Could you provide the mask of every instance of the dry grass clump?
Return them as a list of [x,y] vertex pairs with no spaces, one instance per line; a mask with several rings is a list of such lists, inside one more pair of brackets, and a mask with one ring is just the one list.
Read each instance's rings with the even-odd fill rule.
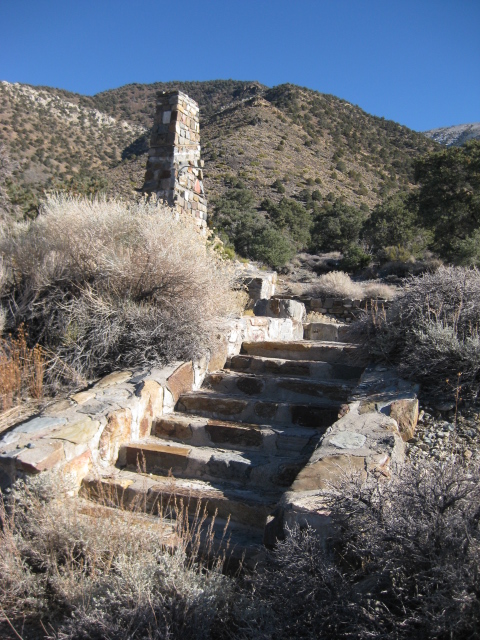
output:
[[309,295],[316,296],[353,299],[361,300],[366,298],[391,300],[396,296],[396,289],[389,285],[378,282],[354,282],[348,274],[342,271],[332,271],[319,277],[308,291]]
[[421,382],[424,388],[437,392],[452,392],[446,380],[457,378],[457,374],[461,372],[462,395],[468,392],[476,396],[480,388],[480,273],[477,269],[458,267],[442,267],[433,273],[426,273],[419,277],[411,277],[385,312],[371,315],[367,320],[367,327],[370,333],[369,348],[373,354],[398,365],[403,374]]
[[215,329],[236,309],[236,298],[231,289],[232,273],[206,249],[204,241],[192,227],[175,220],[173,212],[152,202],[128,203],[113,200],[78,198],[64,195],[55,195],[48,198],[39,217],[30,224],[16,225],[2,241],[1,248],[10,276],[3,298],[9,310],[8,327],[24,323],[33,342],[48,347],[78,372],[88,377],[99,375],[113,368],[159,364],[175,359],[191,359],[207,347]]
[[24,330],[21,326],[16,337],[0,338],[0,411],[9,409],[22,399],[31,398],[38,400],[43,396],[43,382],[45,373],[46,361],[42,348],[37,345],[32,348],[28,346]]
[[363,289],[361,285],[352,281],[349,275],[342,271],[333,271],[328,273],[324,274],[319,277],[310,291],[310,293],[321,296],[326,296],[340,298],[363,299]]
[[[125,640],[226,637],[221,631],[232,593],[232,581],[221,574],[222,560],[209,565],[196,561],[194,552],[200,538],[200,530],[191,528],[183,512],[177,512],[177,522],[169,523],[161,516],[149,518],[130,510],[107,509],[69,496],[68,480],[56,474],[41,474],[15,487],[7,503],[0,502],[0,630],[5,638],[11,624],[20,635],[24,625],[38,629],[35,637],[62,640],[102,640],[106,638]],[[213,628],[219,628],[219,633],[212,634]]]
[[372,282],[370,283],[366,283],[363,285],[364,297],[372,299],[392,300],[395,296],[398,290],[390,285],[382,283],[376,282]]

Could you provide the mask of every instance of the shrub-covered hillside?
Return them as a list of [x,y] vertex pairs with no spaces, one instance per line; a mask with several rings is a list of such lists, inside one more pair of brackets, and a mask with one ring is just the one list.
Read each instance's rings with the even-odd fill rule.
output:
[[342,197],[350,204],[372,206],[387,194],[408,188],[413,182],[412,160],[439,145],[423,136],[395,123],[372,116],[341,99],[292,85],[284,85],[269,89],[257,83],[227,80],[204,82],[177,82],[129,85],[91,96],[82,96],[57,89],[0,83],[0,139],[18,165],[11,188],[12,194],[24,211],[35,211],[36,198],[45,186],[64,186],[82,193],[103,189],[130,197],[143,182],[146,149],[155,110],[155,95],[158,90],[179,88],[199,102],[201,111],[202,142],[205,161],[207,197],[212,200],[226,192],[231,174],[241,178],[252,192],[257,206],[266,197],[278,202],[283,188],[287,196],[298,198],[305,191],[318,191],[322,198]]

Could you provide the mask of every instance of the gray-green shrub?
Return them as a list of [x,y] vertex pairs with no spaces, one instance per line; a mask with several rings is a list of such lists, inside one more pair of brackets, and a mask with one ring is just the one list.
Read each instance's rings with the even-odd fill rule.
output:
[[421,382],[425,388],[438,391],[447,390],[459,372],[464,390],[476,395],[480,387],[480,272],[474,268],[452,267],[441,267],[434,272],[410,278],[399,292],[384,315],[380,314],[370,319],[371,339],[369,345],[373,354],[398,365],[403,374]]
[[1,240],[1,248],[10,278],[2,299],[9,309],[9,328],[15,328],[24,323],[31,340],[48,347],[77,371],[88,377],[116,368],[160,364],[173,359],[190,359],[205,349],[216,328],[236,309],[236,298],[231,289],[232,276],[227,267],[214,257],[193,227],[175,219],[171,211],[154,203],[127,203],[115,200],[78,198],[57,194],[48,198],[39,217],[31,223],[17,225]]

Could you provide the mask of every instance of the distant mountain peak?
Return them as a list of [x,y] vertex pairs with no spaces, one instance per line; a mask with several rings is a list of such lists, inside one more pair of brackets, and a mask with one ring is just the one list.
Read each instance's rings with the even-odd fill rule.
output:
[[467,124],[455,125],[448,127],[437,128],[424,132],[426,136],[445,146],[460,146],[464,144],[469,140],[480,139],[480,122]]

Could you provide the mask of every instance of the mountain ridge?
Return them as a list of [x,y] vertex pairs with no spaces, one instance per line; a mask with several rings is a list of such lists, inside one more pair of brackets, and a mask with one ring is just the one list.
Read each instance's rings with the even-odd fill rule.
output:
[[23,191],[41,194],[44,188],[61,187],[84,178],[98,182],[106,192],[130,197],[143,183],[145,160],[155,108],[155,97],[158,90],[181,89],[200,104],[202,146],[205,166],[207,196],[211,201],[226,191],[233,176],[240,178],[255,195],[258,202],[267,197],[277,201],[283,196],[301,199],[308,192],[317,191],[323,199],[343,198],[350,204],[371,208],[387,194],[414,187],[412,164],[415,158],[439,147],[436,142],[395,122],[373,116],[345,100],[291,84],[268,87],[255,81],[216,80],[209,81],[142,84],[134,83],[91,96],[84,96],[59,89],[0,82],[0,142],[4,142],[18,166],[15,179]]
[[437,128],[423,132],[426,136],[445,146],[460,146],[471,140],[476,140],[480,139],[480,122],[475,123],[470,123]]

